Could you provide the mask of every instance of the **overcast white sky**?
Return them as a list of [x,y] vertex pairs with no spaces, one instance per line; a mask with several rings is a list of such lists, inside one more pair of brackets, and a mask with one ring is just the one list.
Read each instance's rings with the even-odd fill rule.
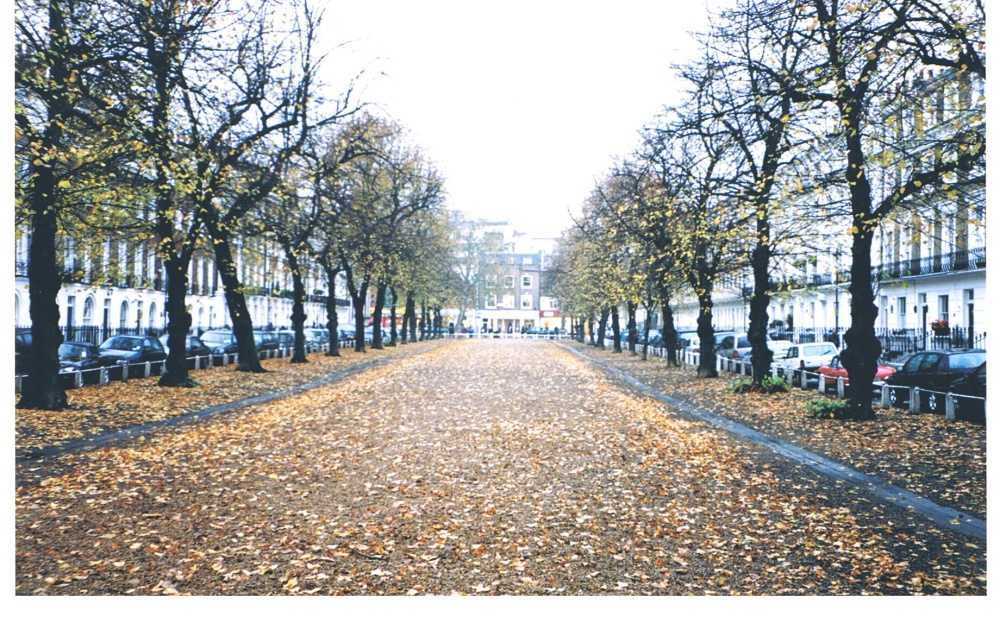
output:
[[323,41],[326,46],[352,41],[326,58],[338,70],[366,67],[369,72],[363,97],[403,124],[447,178],[448,206],[478,218],[505,219],[534,235],[555,236],[571,224],[569,212],[576,214],[597,180],[611,167],[615,157],[627,155],[636,145],[638,131],[668,104],[679,102],[671,66],[697,53],[689,32],[706,28],[706,0],[571,2],[509,0],[505,3],[375,0],[345,2],[331,0],[326,12]]

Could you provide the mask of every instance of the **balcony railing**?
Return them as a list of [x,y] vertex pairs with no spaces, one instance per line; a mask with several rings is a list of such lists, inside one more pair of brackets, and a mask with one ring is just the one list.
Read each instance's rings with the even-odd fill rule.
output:
[[[872,269],[872,279],[883,281],[913,276],[986,269],[986,247],[978,248],[917,259],[876,265]],[[790,277],[779,283],[772,283],[772,292],[778,288],[793,289],[851,283],[850,268],[834,272],[806,276]],[[752,288],[745,288],[745,294],[752,294]]]

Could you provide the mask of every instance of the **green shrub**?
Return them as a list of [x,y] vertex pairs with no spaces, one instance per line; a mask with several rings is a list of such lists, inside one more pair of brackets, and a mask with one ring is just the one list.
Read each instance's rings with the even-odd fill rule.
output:
[[789,387],[785,380],[780,378],[767,376],[762,379],[760,386],[756,386],[751,379],[738,379],[730,382],[727,386],[727,391],[737,393],[758,393],[769,394],[780,393],[789,391]]
[[842,420],[847,418],[849,409],[849,402],[845,400],[818,399],[807,403],[807,409],[814,419],[833,419]]
[[762,379],[761,385],[767,393],[787,392],[791,389],[785,378],[768,376]]

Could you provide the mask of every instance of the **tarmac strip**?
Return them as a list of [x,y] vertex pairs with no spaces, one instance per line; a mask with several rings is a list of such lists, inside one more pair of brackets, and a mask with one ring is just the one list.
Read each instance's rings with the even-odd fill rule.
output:
[[604,371],[624,380],[637,389],[664,403],[671,405],[696,418],[747,440],[769,448],[781,456],[807,466],[823,474],[869,491],[883,501],[921,515],[948,529],[982,540],[986,540],[986,521],[957,510],[939,505],[914,493],[890,484],[879,478],[855,470],[829,459],[775,438],[660,392],[618,369],[569,347],[559,344],[562,348],[598,366]]

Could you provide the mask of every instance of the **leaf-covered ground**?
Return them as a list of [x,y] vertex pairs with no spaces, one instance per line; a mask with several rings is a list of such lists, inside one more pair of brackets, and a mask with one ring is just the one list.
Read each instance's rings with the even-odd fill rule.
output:
[[849,422],[815,419],[806,411],[807,402],[823,398],[816,392],[797,389],[785,394],[740,394],[727,391],[727,387],[740,376],[723,372],[718,379],[697,379],[694,367],[668,368],[666,360],[654,356],[645,361],[625,350],[621,355],[576,343],[573,348],[612,366],[673,397],[694,403],[702,408],[887,481],[938,503],[985,520],[987,487],[986,426],[963,421],[949,422],[941,415],[927,414],[911,415],[904,410],[876,408],[877,420],[869,422]]
[[340,349],[341,357],[331,357],[319,352],[309,354],[307,363],[291,364],[288,358],[263,360],[261,364],[269,372],[263,373],[236,372],[235,365],[202,369],[189,373],[200,385],[194,388],[166,388],[158,386],[156,377],[111,382],[105,386],[91,386],[66,391],[70,408],[58,411],[27,410],[15,409],[15,428],[17,455],[23,456],[48,446],[58,446],[74,441],[114,432],[131,427],[170,419],[206,408],[292,388],[319,379],[336,371],[388,357],[416,353],[445,341],[437,340],[357,353],[351,349]]
[[17,467],[15,593],[63,595],[552,594],[564,595],[709,594],[986,594],[985,547],[757,448],[679,415],[663,404],[638,396],[576,356],[548,342],[487,340],[440,343],[425,353],[404,355],[335,384],[150,437],[140,444],[61,456],[59,475],[43,474],[44,461]]

